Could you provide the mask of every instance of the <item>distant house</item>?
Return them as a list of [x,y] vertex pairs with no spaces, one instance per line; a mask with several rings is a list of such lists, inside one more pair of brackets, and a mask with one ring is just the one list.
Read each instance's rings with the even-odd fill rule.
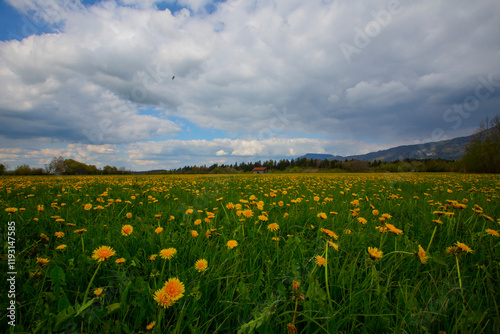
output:
[[264,174],[268,173],[267,167],[254,167],[256,168],[252,168],[254,169],[252,170],[254,174]]

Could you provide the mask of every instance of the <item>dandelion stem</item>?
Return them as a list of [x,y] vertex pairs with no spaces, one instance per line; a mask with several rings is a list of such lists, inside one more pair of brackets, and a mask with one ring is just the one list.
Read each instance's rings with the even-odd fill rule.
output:
[[296,314],[298,306],[298,298],[296,298],[296,300],[294,314],[292,322],[292,325],[294,325],[296,317]]
[[434,229],[429,243],[426,250],[426,253],[428,253],[434,237],[435,235],[435,233],[437,229],[437,224]]
[[326,241],[325,260],[325,275],[326,287],[330,308],[332,308],[330,292],[329,288],[328,273],[328,241]]
[[89,291],[95,277],[102,263],[103,262],[100,262],[93,275],[87,287],[82,304],[82,307],[86,303]]
[[83,254],[84,252],[84,246],[83,235],[79,235],[81,236],[82,252]]
[[462,283],[460,270],[458,257],[456,255],[455,257],[456,259],[457,269],[459,281],[459,285],[461,292],[462,290]]

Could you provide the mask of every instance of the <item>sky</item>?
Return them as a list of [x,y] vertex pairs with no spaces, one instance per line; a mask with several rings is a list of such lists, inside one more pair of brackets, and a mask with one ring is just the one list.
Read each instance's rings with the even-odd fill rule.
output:
[[42,168],[58,155],[101,167],[108,165],[134,170],[167,169],[196,165],[228,164],[273,159],[291,159],[307,153],[326,153],[336,155],[362,154],[396,146],[443,140],[472,134],[482,120],[500,115],[500,2],[496,0],[469,1],[465,0],[391,0],[387,1],[317,0],[172,0],[166,1],[144,0],[0,0],[0,162],[12,169],[23,164]]

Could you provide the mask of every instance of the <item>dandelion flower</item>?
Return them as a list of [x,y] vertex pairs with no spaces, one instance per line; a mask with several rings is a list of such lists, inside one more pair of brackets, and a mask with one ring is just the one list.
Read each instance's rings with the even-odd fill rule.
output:
[[200,225],[202,221],[201,219],[197,219],[194,221],[194,225]]
[[43,240],[49,241],[49,238],[43,233],[41,233],[40,236],[40,238],[45,239]]
[[157,255],[158,254],[154,254],[150,256],[149,259],[149,260],[154,261],[156,259]]
[[294,291],[298,291],[300,288],[300,282],[293,280],[292,283],[292,287]]
[[321,212],[317,214],[317,217],[321,219],[327,219],[327,217],[326,213],[322,212]]
[[92,209],[92,204],[89,203],[84,205],[84,210],[88,211]]
[[38,264],[39,263],[41,266],[45,266],[48,262],[49,264],[50,260],[46,258],[38,258],[37,256],[36,260]]
[[278,230],[279,229],[279,225],[276,223],[272,223],[270,224],[269,224],[267,228],[269,229],[267,230],[273,231],[273,232]]
[[94,250],[92,256],[93,259],[99,262],[101,262],[116,254],[116,252],[111,247],[107,246],[100,246],[100,247]]
[[192,237],[196,237],[200,234],[195,230],[192,230],[191,233]]
[[251,218],[253,215],[253,211],[248,209],[247,210],[243,210],[243,212],[242,212],[244,216],[244,217],[249,218]]
[[426,255],[424,250],[420,244],[419,247],[418,245],[419,250],[417,254],[419,258],[422,263],[423,264],[427,263],[428,259],[428,257]]
[[331,241],[328,241],[328,244],[337,251],[338,251],[339,246],[337,246],[339,245]]
[[368,252],[371,258],[371,259],[375,260],[381,258],[383,256],[383,252],[380,250],[376,248],[368,247]]
[[187,209],[185,213],[186,215],[191,214],[193,213],[193,209]]
[[63,232],[55,232],[55,236],[58,238],[63,238],[65,235],[65,233]]
[[394,225],[387,223],[385,224],[388,229],[392,232],[398,235],[401,234],[403,234],[403,231],[402,230],[397,228]]
[[132,213],[128,212],[126,215],[126,218],[130,219],[132,217]]
[[321,228],[320,227],[320,231],[326,234],[332,238],[336,240],[338,240],[338,236],[332,231],[327,229]]
[[57,245],[56,250],[62,250],[66,249],[67,245],[63,244],[62,244],[58,246]]
[[116,260],[115,259],[115,263],[120,264],[125,262],[127,260],[124,258],[120,258]]
[[195,264],[195,269],[200,272],[206,271],[208,267],[208,263],[207,260],[203,259],[199,259],[201,260],[197,260]]
[[362,217],[358,217],[357,219],[359,223],[363,224],[363,225],[367,224],[368,221],[364,218]]
[[103,290],[102,288],[99,288],[93,291],[94,295],[99,296],[102,294]]
[[458,247],[454,246],[451,246],[446,249],[446,253],[457,256],[461,251],[462,250]]
[[372,213],[375,217],[376,216],[379,214],[379,211],[377,210],[373,210]]
[[130,225],[124,225],[121,230],[121,234],[124,236],[129,236],[133,231],[133,227]]
[[459,242],[458,241],[456,245],[462,250],[468,253],[472,253],[473,251],[472,249],[463,243]]
[[5,211],[6,212],[10,214],[10,213],[14,213],[18,211],[18,209],[16,208],[10,207],[12,208],[6,208]]
[[75,232],[73,233],[77,233],[81,235],[82,234],[88,230],[85,229],[78,229],[73,231]]
[[161,227],[159,227],[155,229],[155,233],[160,234],[163,230],[163,228]]
[[319,267],[321,266],[325,266],[326,264],[326,259],[323,257],[319,255],[315,257],[317,266]]
[[158,290],[157,290],[154,295],[154,299],[158,304],[161,307],[167,308],[173,305],[175,301],[168,297],[163,288]]
[[486,232],[491,235],[493,236],[500,237],[500,233],[498,231],[491,229],[486,229]]
[[232,249],[238,246],[238,242],[235,240],[229,240],[227,243],[227,247],[230,249]]
[[154,321],[152,322],[146,326],[147,331],[148,330],[152,330],[155,325],[156,325],[156,321]]
[[173,257],[177,252],[178,251],[174,248],[170,248],[166,249],[162,249],[159,253],[160,257],[163,259],[167,259],[169,260],[173,258]]
[[166,295],[166,296],[174,301],[175,301],[183,297],[183,293],[185,292],[185,288],[183,283],[177,278],[169,278],[169,280],[165,282],[165,286],[162,289]]

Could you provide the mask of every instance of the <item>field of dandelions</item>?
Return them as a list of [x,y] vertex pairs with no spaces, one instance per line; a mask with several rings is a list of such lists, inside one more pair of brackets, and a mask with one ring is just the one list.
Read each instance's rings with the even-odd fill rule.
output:
[[500,177],[495,175],[433,174],[359,174],[195,176],[86,176],[0,177],[2,271],[7,272],[9,222],[15,221],[16,327],[9,326],[6,316],[8,281],[2,280],[0,331],[35,333],[455,333],[500,333]]

